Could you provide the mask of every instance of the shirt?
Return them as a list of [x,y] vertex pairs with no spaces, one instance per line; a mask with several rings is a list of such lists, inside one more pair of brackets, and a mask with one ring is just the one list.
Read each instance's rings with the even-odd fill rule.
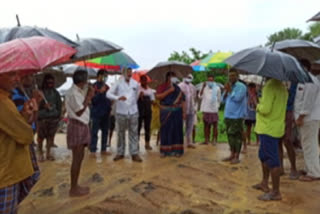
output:
[[216,85],[212,87],[216,87],[217,94],[217,98],[215,102],[212,100],[213,96],[212,97],[213,90],[207,85],[206,85],[203,91],[202,97],[200,94],[200,99],[202,99],[200,109],[201,112],[210,113],[217,113],[219,110],[221,99],[221,91],[220,87]]
[[191,83],[188,84],[184,82],[183,82],[178,85],[183,93],[184,93],[185,97],[186,109],[186,114],[194,114],[195,112],[195,107],[194,109],[195,103],[194,105],[197,94],[196,89]]
[[294,109],[294,103],[296,94],[297,84],[291,84],[289,91],[289,95],[287,105],[287,111],[293,111]]
[[1,120],[0,121],[0,188],[8,187],[9,186],[18,183],[31,176],[34,172],[32,165],[30,154],[29,146],[33,141],[33,131],[31,127],[22,116],[18,111],[15,105],[9,97],[10,95],[9,93],[0,89],[0,109],[1,107],[0,116]]
[[[19,112],[21,112],[24,106],[24,103],[28,101],[28,99],[26,95],[18,88],[17,88],[13,90],[11,98],[14,103],[16,106]],[[32,128],[35,132],[36,129],[36,125],[34,121],[32,124]]]
[[223,95],[225,103],[225,108],[224,117],[230,119],[240,119],[245,117],[247,106],[247,90],[246,86],[242,83],[238,81],[232,85],[232,88],[230,93],[226,97]]
[[103,86],[107,86],[105,87],[109,88],[103,81],[101,82],[97,82],[99,81],[95,82],[93,86],[95,90],[95,95],[92,99],[91,106],[91,117],[96,118],[104,117],[105,116],[110,114],[111,108],[111,102],[106,96],[106,92],[101,93],[101,92],[97,91],[100,90]]
[[280,138],[284,135],[285,131],[285,121],[286,111],[288,96],[288,92],[286,88],[281,81],[274,79],[269,79],[266,83],[262,91],[262,95],[257,106],[256,123],[255,132],[258,134],[263,134],[268,135],[275,138]]
[[61,97],[58,91],[54,88],[51,89],[47,89],[43,90],[43,93],[47,101],[50,105],[50,109],[46,108],[45,105],[46,104],[44,100],[40,102],[38,116],[38,120],[44,119],[55,118],[53,119],[60,118],[61,114],[62,104]]
[[[108,91],[107,96],[109,99],[113,100],[117,100],[116,107],[116,113],[119,114],[126,115],[130,115],[137,114],[138,112],[138,108],[137,104],[139,89],[139,85],[136,81],[131,78],[129,82],[130,83],[126,82],[124,78],[121,78],[118,83],[117,83]],[[127,98],[124,102],[119,100],[118,99],[123,96]]]
[[294,111],[295,119],[298,119],[299,115],[306,115],[304,118],[304,122],[312,121],[316,120],[320,120],[320,84],[318,79],[314,76],[310,74],[310,76],[312,79],[313,83],[298,84],[296,91],[296,95],[294,105]]
[[68,116],[70,119],[74,119],[79,121],[85,124],[89,124],[90,118],[90,111],[88,106],[80,117],[76,115],[76,112],[78,112],[84,108],[84,106],[83,104],[87,93],[87,89],[82,89],[77,86],[74,83],[71,88],[67,91],[66,96],[66,108]]

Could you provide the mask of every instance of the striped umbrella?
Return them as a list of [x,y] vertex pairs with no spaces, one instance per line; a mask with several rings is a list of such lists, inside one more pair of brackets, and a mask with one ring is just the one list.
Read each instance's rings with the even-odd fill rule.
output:
[[87,66],[98,68],[104,68],[107,66],[118,66],[119,70],[123,67],[129,67],[133,69],[135,69],[139,68],[139,66],[129,55],[122,51],[119,52],[115,53],[114,53],[110,55],[91,59],[86,62]]
[[225,62],[224,64],[224,60],[231,56],[232,56],[232,52],[215,52],[217,53],[212,53],[207,56],[207,57],[202,60],[200,64],[207,67],[207,68],[212,69],[222,69],[227,68],[228,65]]
[[192,66],[193,70],[197,72],[201,71],[205,71],[206,70],[205,67],[206,66],[200,65],[201,61],[200,60],[196,60],[196,61],[190,64]]

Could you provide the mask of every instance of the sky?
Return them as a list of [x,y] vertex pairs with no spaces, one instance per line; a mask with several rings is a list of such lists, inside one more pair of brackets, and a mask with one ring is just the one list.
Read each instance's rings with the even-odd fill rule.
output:
[[214,51],[231,51],[235,52],[245,48],[266,44],[267,36],[286,27],[294,27],[306,31],[309,24],[305,21],[320,11],[320,0],[202,0],[163,0],[159,1],[151,0],[88,0],[84,1],[76,0],[12,0],[2,2],[0,17],[0,27],[14,27],[17,23],[14,15],[19,14],[21,25],[36,25],[40,27],[45,27],[58,32],[74,40],[77,34],[82,38],[99,38],[114,42],[119,45],[140,65],[140,69],[150,69],[160,61],[166,61],[172,52],[186,50],[193,47],[203,52]]

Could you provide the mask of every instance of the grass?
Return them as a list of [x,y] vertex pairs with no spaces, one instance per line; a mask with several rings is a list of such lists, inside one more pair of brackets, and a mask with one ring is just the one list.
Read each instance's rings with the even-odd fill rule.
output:
[[[227,137],[226,131],[226,127],[224,121],[224,115],[223,111],[219,111],[219,115],[218,130],[218,142],[228,142]],[[198,123],[196,127],[196,142],[203,142],[205,141],[204,134],[204,126],[202,118],[202,113],[200,112],[198,112]],[[256,141],[256,137],[252,130],[251,137],[251,141],[254,142]]]

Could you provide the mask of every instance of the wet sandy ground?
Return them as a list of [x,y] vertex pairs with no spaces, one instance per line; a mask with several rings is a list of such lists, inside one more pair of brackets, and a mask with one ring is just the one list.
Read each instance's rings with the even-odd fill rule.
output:
[[[260,181],[261,174],[259,162],[257,156],[257,147],[253,146],[249,147],[248,154],[242,156],[242,163],[235,166],[219,161],[228,154],[228,144],[220,144],[216,147],[200,145],[194,150],[187,150],[182,158],[170,158],[160,159],[158,149],[153,143],[154,150],[146,153],[141,144],[141,152],[144,163],[133,163],[128,155],[125,160],[114,163],[112,159],[114,155],[94,158],[90,158],[87,152],[83,165],[80,179],[81,185],[89,185],[91,189],[91,195],[79,198],[69,198],[68,194],[69,186],[70,152],[66,149],[65,140],[65,135],[59,134],[55,142],[60,146],[54,152],[57,158],[55,162],[46,162],[41,164],[41,179],[33,189],[32,192],[22,204],[19,210],[19,214],[69,214],[168,214],[283,214],[320,214],[320,182],[306,183],[288,180],[288,159],[284,160],[287,174],[281,178],[281,190],[284,199],[280,202],[260,202],[255,198],[262,193],[252,189],[251,185]],[[299,153],[298,167],[303,167],[302,157]],[[115,153],[115,142],[113,142],[112,152]]]

